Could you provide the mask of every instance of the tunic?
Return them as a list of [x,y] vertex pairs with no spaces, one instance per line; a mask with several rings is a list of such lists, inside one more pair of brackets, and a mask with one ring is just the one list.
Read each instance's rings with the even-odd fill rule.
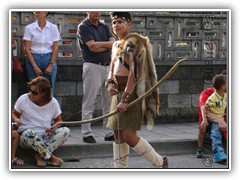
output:
[[[123,113],[118,113],[110,117],[109,116],[107,127],[116,130],[139,130],[141,129],[142,119],[142,115],[141,102],[140,102],[134,106],[130,107],[132,108],[127,109],[127,111]],[[117,88],[120,92],[120,93],[112,97],[112,101],[110,109],[110,112],[115,111],[117,106],[120,101],[127,82],[127,77],[124,79],[125,78],[120,78],[116,76],[114,77],[116,85],[117,83]],[[136,89],[135,89],[132,94],[129,100],[129,104],[130,103],[136,99],[138,98],[136,93]],[[121,84],[121,86],[118,86],[118,84]],[[120,80],[120,79],[121,79],[121,83]]]

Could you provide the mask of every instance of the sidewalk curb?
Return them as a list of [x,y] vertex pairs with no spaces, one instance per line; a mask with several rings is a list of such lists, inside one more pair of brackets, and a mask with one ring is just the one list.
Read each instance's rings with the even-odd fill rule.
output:
[[[62,158],[73,158],[77,157],[84,158],[91,158],[108,157],[112,157],[113,155],[113,148],[112,141],[108,143],[80,144],[64,145],[55,151],[54,150],[54,155],[55,155]],[[178,140],[180,141],[175,141],[153,142],[149,142],[155,150],[157,152],[161,155],[168,156],[180,154],[195,154],[195,153],[197,146],[197,141],[195,140]],[[27,161],[35,159],[34,158],[34,152],[30,150],[19,148],[17,156],[24,159]],[[134,151],[130,149],[130,154],[133,155],[137,155]]]

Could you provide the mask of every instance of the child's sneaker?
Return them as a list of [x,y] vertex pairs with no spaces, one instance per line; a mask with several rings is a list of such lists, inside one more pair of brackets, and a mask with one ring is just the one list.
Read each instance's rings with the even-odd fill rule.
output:
[[198,158],[202,158],[203,156],[203,148],[198,148],[197,150],[196,157]]
[[214,162],[217,163],[225,162],[227,160],[227,156],[222,149],[218,149],[215,151],[214,158]]

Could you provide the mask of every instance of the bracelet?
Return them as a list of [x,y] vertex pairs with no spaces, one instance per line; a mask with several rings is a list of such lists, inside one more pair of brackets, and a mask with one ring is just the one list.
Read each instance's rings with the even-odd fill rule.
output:
[[53,63],[48,63],[53,65],[55,64]]
[[124,91],[122,96],[121,101],[123,103],[128,103],[131,95],[128,93]]
[[115,84],[114,80],[110,79],[108,79],[105,84],[105,88],[108,88],[108,85],[111,84],[115,85]]

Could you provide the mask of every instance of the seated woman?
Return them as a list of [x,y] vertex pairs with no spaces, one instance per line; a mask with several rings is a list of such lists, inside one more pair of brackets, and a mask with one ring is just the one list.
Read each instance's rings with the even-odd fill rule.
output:
[[35,156],[38,167],[46,167],[46,159],[54,166],[60,167],[63,163],[63,160],[52,154],[57,148],[64,144],[70,135],[70,130],[66,127],[57,127],[55,128],[51,127],[51,122],[54,118],[54,123],[62,122],[61,113],[62,113],[58,101],[52,96],[50,83],[46,78],[42,77],[36,77],[28,83],[29,93],[24,94],[18,98],[12,112],[12,117],[14,122],[21,124],[18,129],[18,132],[21,134],[20,139],[20,145],[22,148],[31,149],[35,151]]

